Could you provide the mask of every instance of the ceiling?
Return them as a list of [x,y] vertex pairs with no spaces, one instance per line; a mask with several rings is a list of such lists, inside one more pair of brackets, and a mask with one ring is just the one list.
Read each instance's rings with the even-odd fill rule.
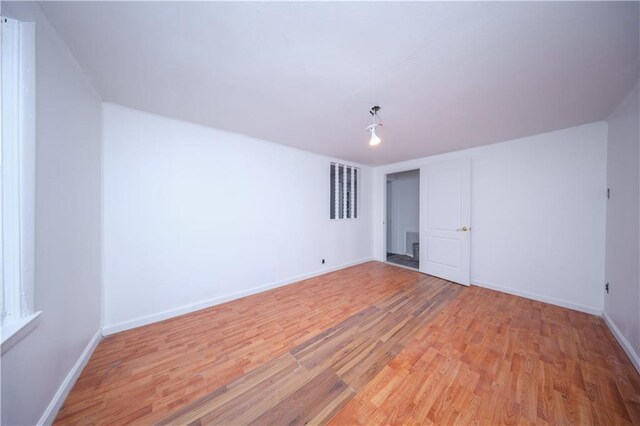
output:
[[[605,119],[639,77],[639,11],[637,2],[411,2],[256,2],[42,2],[43,9],[105,101],[239,133],[364,164],[378,165],[487,144]],[[384,127],[379,133],[384,142],[376,148],[368,147],[369,108],[380,104]]]

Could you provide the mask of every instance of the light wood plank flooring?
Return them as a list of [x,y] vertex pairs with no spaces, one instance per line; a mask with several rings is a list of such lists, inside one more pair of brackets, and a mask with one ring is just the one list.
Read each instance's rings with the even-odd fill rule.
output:
[[640,378],[601,318],[481,288],[466,287],[384,263],[370,262],[155,324],[109,336],[100,343],[57,417],[56,424],[336,424],[640,424]]

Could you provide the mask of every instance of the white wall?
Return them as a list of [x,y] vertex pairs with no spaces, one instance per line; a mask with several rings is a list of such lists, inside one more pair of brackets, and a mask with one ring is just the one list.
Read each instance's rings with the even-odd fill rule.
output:
[[3,15],[36,23],[36,201],[35,309],[43,311],[38,326],[2,356],[2,424],[34,425],[38,422],[85,349],[100,330],[101,205],[101,133],[100,100],[77,64],[42,13],[38,3],[19,3],[3,2]]
[[383,259],[384,174],[413,169],[429,164],[456,158],[472,158],[472,200],[471,271],[472,283],[599,314],[603,307],[607,123],[600,122],[467,150],[374,168],[374,209],[373,228],[375,257]]
[[609,126],[607,160],[607,183],[611,191],[611,197],[607,204],[606,248],[605,276],[610,285],[610,293],[605,295],[605,311],[608,321],[612,321],[634,351],[636,366],[640,369],[640,299],[640,128],[640,95],[637,83],[608,119]]
[[420,200],[419,196],[420,176],[419,169],[407,172],[397,173],[387,176],[387,180],[392,180],[392,189],[391,204],[392,214],[390,230],[391,238],[391,243],[387,250],[393,253],[404,254],[413,254],[411,250],[407,252],[406,247],[406,231],[419,232],[419,208]]
[[302,277],[372,258],[371,228],[370,169],[363,166],[358,220],[330,221],[329,216],[329,158],[271,143],[109,104],[104,104],[104,236],[105,332],[111,332],[170,316]]

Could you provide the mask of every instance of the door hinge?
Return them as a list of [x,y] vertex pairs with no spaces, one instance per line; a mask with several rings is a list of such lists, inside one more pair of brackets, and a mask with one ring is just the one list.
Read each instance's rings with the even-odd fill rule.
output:
[[609,283],[606,283],[605,285],[605,289],[607,294],[609,293]]

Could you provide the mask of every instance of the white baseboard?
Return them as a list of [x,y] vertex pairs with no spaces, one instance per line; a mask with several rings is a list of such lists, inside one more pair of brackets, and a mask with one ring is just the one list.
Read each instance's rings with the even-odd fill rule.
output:
[[135,319],[103,327],[102,332],[105,336],[119,332],[161,321],[196,311],[237,299],[287,285],[306,279],[322,275],[328,273],[374,260],[373,258],[367,258],[356,261],[302,275],[288,279],[274,282],[234,293],[210,299],[200,302],[160,312],[150,315],[139,317]]
[[640,356],[636,353],[634,349],[606,312],[603,312],[602,317],[616,339],[629,357],[639,374],[640,372]]
[[578,304],[571,302],[546,296],[510,288],[486,282],[482,282],[472,279],[470,284],[474,285],[514,295],[530,299],[563,307],[598,316],[602,316],[602,309],[594,307]]
[[51,401],[38,422],[38,425],[51,425],[55,419],[66,398],[86,365],[95,349],[102,338],[102,332],[99,330],[93,337],[86,347],[81,355],[58,389]]

